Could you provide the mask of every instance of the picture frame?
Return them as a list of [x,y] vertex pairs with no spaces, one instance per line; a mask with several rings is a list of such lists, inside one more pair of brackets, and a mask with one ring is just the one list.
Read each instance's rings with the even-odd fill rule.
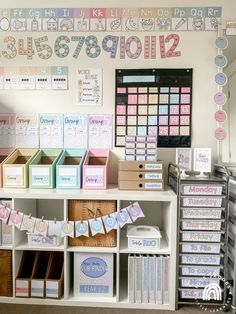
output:
[[200,172],[201,177],[204,173],[205,172],[211,172],[211,148],[194,148],[194,171]]
[[181,170],[186,171],[191,171],[192,169],[192,149],[190,148],[176,148],[176,163],[180,168]]

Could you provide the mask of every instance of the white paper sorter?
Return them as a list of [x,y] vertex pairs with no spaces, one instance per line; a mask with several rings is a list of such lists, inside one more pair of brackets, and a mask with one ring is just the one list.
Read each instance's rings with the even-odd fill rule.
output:
[[147,226],[142,225],[138,226],[128,226],[127,231],[128,243],[128,247],[129,249],[152,250],[160,249],[161,234],[159,228],[156,226]]

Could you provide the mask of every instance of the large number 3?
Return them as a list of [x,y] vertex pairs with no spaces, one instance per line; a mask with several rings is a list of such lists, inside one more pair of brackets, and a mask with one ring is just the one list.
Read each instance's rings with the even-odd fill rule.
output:
[[2,51],[2,55],[6,58],[9,59],[13,59],[17,54],[17,50],[15,46],[16,41],[14,37],[10,36],[9,36],[4,39],[4,43],[7,43],[7,49],[11,51],[10,52],[6,51]]

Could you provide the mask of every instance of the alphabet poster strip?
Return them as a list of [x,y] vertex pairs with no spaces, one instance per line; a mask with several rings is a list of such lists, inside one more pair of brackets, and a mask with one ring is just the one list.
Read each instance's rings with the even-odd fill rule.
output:
[[216,31],[221,21],[222,11],[222,7],[149,7],[135,8],[131,8],[24,8],[0,9],[0,32],[59,32],[102,32],[107,31],[111,32],[164,31]]
[[85,105],[85,106],[89,105],[102,106],[102,69],[78,69],[77,76],[77,89],[78,87],[77,104],[80,105]]

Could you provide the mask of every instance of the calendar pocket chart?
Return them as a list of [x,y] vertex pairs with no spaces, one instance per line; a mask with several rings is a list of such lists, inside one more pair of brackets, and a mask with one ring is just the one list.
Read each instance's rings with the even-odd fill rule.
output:
[[191,147],[191,141],[192,83],[192,69],[129,69],[125,70],[121,69],[116,69],[116,84],[115,139],[115,147],[121,147],[125,146],[125,136],[154,136],[158,137],[158,147]]

